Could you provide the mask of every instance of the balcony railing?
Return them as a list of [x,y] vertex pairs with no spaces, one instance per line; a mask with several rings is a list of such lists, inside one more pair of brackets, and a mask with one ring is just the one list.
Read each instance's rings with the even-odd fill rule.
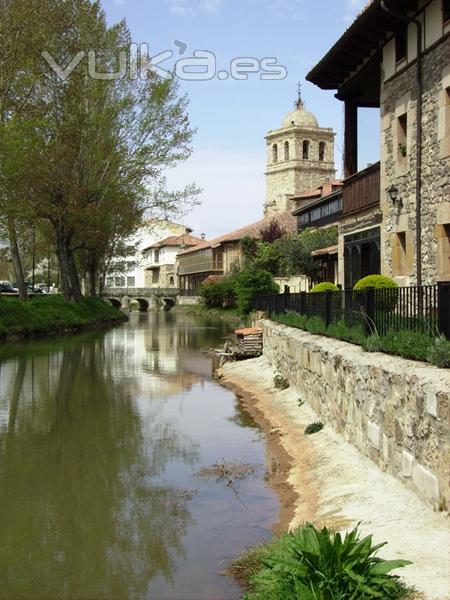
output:
[[343,205],[342,212],[343,216],[358,212],[373,207],[379,206],[380,200],[380,163],[378,162],[355,174],[345,180],[343,190]]

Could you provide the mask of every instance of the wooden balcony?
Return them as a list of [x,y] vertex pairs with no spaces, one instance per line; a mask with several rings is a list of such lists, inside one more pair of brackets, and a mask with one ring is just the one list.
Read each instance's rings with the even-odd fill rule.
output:
[[345,216],[375,207],[379,206],[380,202],[380,163],[378,162],[344,180],[342,210],[342,215]]

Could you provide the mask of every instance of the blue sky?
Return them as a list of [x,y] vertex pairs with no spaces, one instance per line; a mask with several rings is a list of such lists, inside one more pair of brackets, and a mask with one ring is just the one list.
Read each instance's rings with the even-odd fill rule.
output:
[[[184,56],[191,56],[195,50],[208,50],[216,55],[218,69],[229,69],[230,61],[238,57],[274,57],[288,70],[285,80],[261,81],[258,74],[250,74],[246,81],[220,80],[181,82],[181,91],[188,94],[190,101],[189,112],[192,125],[198,129],[194,142],[194,153],[190,161],[167,172],[169,186],[177,188],[194,181],[202,188],[201,205],[184,217],[184,221],[194,228],[196,234],[204,233],[211,237],[255,221],[261,217],[265,194],[264,172],[266,156],[264,136],[268,130],[279,127],[284,116],[293,107],[298,80],[303,82],[303,96],[307,109],[315,114],[321,126],[332,127],[336,133],[336,167],[339,176],[342,164],[342,134],[343,108],[332,92],[323,91],[304,81],[304,76],[338,38],[364,4],[365,0],[102,0],[110,24],[125,17],[135,43],[148,43],[152,55],[168,50],[177,50],[173,41],[183,41],[189,46]],[[360,167],[379,159],[379,123],[377,110],[363,110],[360,115]]]

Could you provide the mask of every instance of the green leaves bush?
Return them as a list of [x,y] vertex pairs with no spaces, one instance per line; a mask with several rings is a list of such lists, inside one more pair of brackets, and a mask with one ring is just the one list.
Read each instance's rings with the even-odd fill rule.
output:
[[428,353],[427,358],[430,363],[436,366],[444,368],[450,368],[450,340],[448,340],[442,335],[435,338],[432,343],[428,349]]
[[372,535],[361,539],[357,527],[343,537],[340,533],[334,533],[325,528],[318,530],[310,523],[295,532],[286,534],[276,543],[271,545],[267,555],[262,557],[263,568],[250,580],[250,592],[244,596],[246,600],[365,600],[376,598],[387,600],[395,600],[406,597],[409,592],[391,571],[412,563],[405,560],[384,560],[376,556],[377,551],[386,544],[373,545]]
[[415,360],[427,361],[441,368],[450,368],[450,341],[443,336],[435,337],[430,334],[417,331],[407,330],[391,331],[382,337],[375,334],[367,336],[362,325],[348,326],[344,319],[331,324],[326,328],[324,320],[316,316],[311,317],[291,311],[270,317],[275,321],[293,327],[305,330],[313,334],[324,335],[360,345],[369,352],[383,352]]
[[374,274],[364,277],[357,282],[353,288],[355,292],[362,292],[371,288],[375,289],[375,295],[376,305],[379,310],[383,310],[390,312],[394,310],[397,304],[398,296],[398,286],[396,282],[388,277]]
[[205,284],[201,289],[201,295],[205,303],[208,308],[231,308],[236,307],[241,315],[248,315],[253,309],[253,300],[256,295],[261,294],[279,293],[279,286],[275,283],[271,273],[262,269],[246,269],[225,278],[221,282]]
[[329,291],[333,292],[337,292],[340,290],[339,289],[336,285],[331,282],[323,282],[316,285],[311,289],[311,293],[320,293]]

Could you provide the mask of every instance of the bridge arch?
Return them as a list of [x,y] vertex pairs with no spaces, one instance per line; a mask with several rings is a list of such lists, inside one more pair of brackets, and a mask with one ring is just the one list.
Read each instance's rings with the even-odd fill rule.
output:
[[172,297],[163,297],[162,299],[164,303],[163,308],[163,310],[167,312],[171,310],[176,304],[176,298]]
[[108,300],[113,307],[117,309],[120,309],[122,306],[121,300],[117,298],[113,298],[109,297]]
[[149,309],[149,302],[147,299],[143,298],[132,298],[135,300],[139,303],[139,311],[142,312],[147,312]]

